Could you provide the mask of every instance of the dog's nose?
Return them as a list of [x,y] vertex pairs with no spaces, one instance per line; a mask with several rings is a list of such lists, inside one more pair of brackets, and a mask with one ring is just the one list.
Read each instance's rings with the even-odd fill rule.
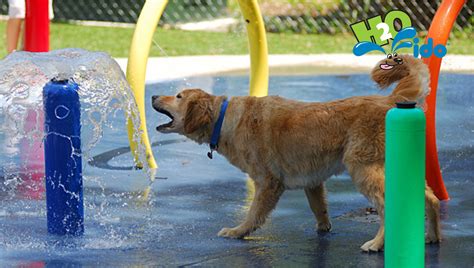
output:
[[159,98],[161,96],[157,95],[153,95],[155,96],[152,96],[152,102],[153,102]]
[[397,57],[395,59],[394,57],[394,61],[397,63],[399,63],[403,62],[403,59]]

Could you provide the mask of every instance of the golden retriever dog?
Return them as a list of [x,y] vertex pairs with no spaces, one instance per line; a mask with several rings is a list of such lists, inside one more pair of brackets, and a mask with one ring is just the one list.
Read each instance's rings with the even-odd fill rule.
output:
[[[332,229],[328,213],[324,182],[332,176],[347,170],[359,191],[374,204],[380,217],[380,227],[375,237],[361,246],[362,251],[378,251],[384,248],[384,190],[385,114],[398,102],[422,100],[428,91],[429,72],[424,63],[420,60],[407,55],[390,55],[376,65],[371,74],[373,80],[382,88],[398,82],[390,96],[360,96],[326,102],[303,102],[285,99],[277,96],[258,97],[244,96],[230,98],[220,131],[216,151],[252,178],[255,185],[255,195],[245,220],[234,228],[223,228],[217,235],[232,238],[241,238],[251,233],[263,224],[285,190],[303,188],[316,219],[318,231],[326,232]],[[187,89],[174,96],[152,96],[152,104],[155,110],[172,118],[171,122],[157,127],[158,131],[164,133],[179,133],[200,144],[210,142],[216,123],[219,119],[223,102],[228,98],[224,96],[213,96],[199,89]],[[440,242],[439,201],[428,186],[426,188],[426,207],[428,222],[426,242]]]

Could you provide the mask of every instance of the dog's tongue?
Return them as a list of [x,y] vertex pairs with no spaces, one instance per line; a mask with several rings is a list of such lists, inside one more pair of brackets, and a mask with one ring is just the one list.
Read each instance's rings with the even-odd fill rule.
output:
[[380,68],[384,70],[389,70],[393,68],[393,66],[392,65],[384,64],[380,64]]

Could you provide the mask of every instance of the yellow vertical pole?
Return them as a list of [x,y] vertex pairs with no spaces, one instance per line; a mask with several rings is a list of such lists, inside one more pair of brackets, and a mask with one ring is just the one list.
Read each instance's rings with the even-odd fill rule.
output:
[[268,57],[268,51],[265,27],[264,23],[257,0],[238,0],[242,14],[246,23],[249,45],[251,65],[250,76],[250,95],[259,97],[268,95],[268,82],[269,78]]

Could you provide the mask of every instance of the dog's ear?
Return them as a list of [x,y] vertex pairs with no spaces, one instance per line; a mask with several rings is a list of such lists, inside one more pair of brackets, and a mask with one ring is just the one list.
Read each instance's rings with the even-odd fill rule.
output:
[[206,126],[211,123],[212,119],[212,109],[211,100],[208,98],[201,98],[203,99],[195,100],[191,101],[188,105],[184,120],[184,133],[188,134],[192,133],[201,128]]

